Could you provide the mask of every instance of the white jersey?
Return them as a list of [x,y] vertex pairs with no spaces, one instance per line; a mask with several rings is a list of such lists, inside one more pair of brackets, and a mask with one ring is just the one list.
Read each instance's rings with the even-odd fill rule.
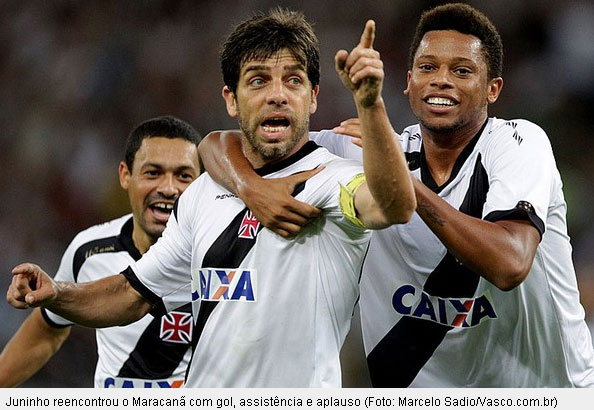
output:
[[[466,214],[487,220],[523,219],[531,222],[542,235],[531,270],[523,283],[509,292],[504,292],[460,264],[416,214],[409,223],[374,232],[361,283],[361,316],[364,342],[373,385],[380,387],[531,387],[594,386],[594,358],[591,336],[585,322],[571,257],[571,248],[566,227],[566,210],[561,181],[548,138],[542,129],[525,120],[508,121],[491,118],[460,155],[448,181],[440,187],[436,185],[425,163],[419,125],[406,128],[400,138],[412,173],[448,203]],[[355,157],[361,154],[348,139],[326,132],[310,136],[332,151],[348,151]]]
[[[192,332],[191,305],[186,305],[166,316],[156,319],[148,315],[134,323],[124,326],[96,329],[98,360],[95,375],[95,387],[148,387],[158,388],[181,387],[191,354],[191,338]],[[69,246],[64,254],[55,279],[59,281],[78,282],[93,281],[121,271],[141,257],[132,240],[133,221],[131,214],[105,223],[91,227],[79,233]],[[73,323],[48,310],[42,309],[43,316],[50,325],[56,327],[68,326]]]
[[323,215],[305,228],[294,239],[285,239],[260,225],[240,199],[214,182],[208,174],[203,174],[181,195],[161,239],[125,274],[135,288],[153,303],[155,311],[168,310],[192,298],[195,321],[194,353],[186,382],[187,387],[339,387],[341,383],[339,352],[350,327],[350,322],[358,294],[358,286],[364,255],[368,247],[370,232],[356,225],[345,217],[339,204],[340,184],[346,185],[363,171],[360,162],[336,157],[309,141],[295,155],[257,170],[264,177],[282,177],[326,165],[324,170],[297,187],[293,195],[324,210]]

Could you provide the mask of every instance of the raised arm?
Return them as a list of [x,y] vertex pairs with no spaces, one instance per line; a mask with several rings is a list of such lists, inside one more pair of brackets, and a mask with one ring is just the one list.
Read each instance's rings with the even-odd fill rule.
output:
[[0,388],[15,387],[27,380],[39,371],[59,349],[70,334],[70,326],[58,328],[50,326],[44,319],[38,307],[30,315],[15,334],[9,341],[0,355]]
[[320,210],[306,203],[294,199],[291,195],[296,185],[310,178],[323,168],[320,168],[284,178],[274,179],[265,179],[256,174],[251,165],[243,154],[240,136],[240,131],[215,131],[210,133],[204,138],[199,146],[199,152],[203,166],[215,181],[240,197],[257,218],[260,223],[283,237],[289,237],[295,235],[312,219],[317,217],[321,214]]
[[349,54],[344,50],[338,51],[335,58],[336,70],[346,88],[352,91],[361,125],[364,169],[367,181],[355,192],[355,206],[359,218],[364,225],[370,228],[380,229],[395,223],[406,223],[411,217],[416,205],[412,182],[409,173],[405,158],[396,135],[389,121],[381,93],[384,77],[383,64],[379,54],[373,47],[375,32],[375,23],[370,19],[366,25],[359,44]]
[[23,263],[12,270],[13,278],[7,293],[7,300],[14,308],[25,309],[31,307],[43,306],[65,318],[73,322],[90,327],[105,327],[129,324],[143,317],[151,308],[150,303],[134,289],[123,275],[114,275],[92,282],[84,283],[56,282],[37,265],[29,263]]

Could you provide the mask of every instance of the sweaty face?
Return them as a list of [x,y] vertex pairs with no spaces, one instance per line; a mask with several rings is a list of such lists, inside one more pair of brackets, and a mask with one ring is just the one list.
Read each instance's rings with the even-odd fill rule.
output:
[[285,157],[295,152],[306,142],[309,128],[309,116],[315,112],[318,87],[312,89],[304,67],[287,50],[283,50],[263,61],[252,60],[242,65],[237,89],[235,94],[225,87],[223,93],[229,114],[238,118],[240,127],[249,144],[244,144],[248,158],[256,167]]
[[127,190],[134,218],[134,242],[141,252],[145,250],[161,236],[172,211],[174,202],[188,186],[199,174],[199,169],[197,149],[193,143],[180,138],[171,139],[163,137],[150,137],[143,140],[139,149],[135,155],[132,172],[129,171],[125,163],[120,163],[120,181],[123,188]]
[[481,42],[477,37],[450,30],[428,31],[424,36],[416,52],[412,68],[408,75],[407,93],[411,107],[420,124],[428,131],[438,134],[480,127],[487,117],[487,104],[495,102],[501,89],[500,79],[488,81],[487,76],[487,65],[481,50]]

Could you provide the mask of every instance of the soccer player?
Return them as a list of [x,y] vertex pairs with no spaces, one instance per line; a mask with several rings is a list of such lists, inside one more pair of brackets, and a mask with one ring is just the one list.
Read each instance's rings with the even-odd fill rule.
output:
[[380,228],[408,221],[415,208],[414,194],[404,155],[390,127],[381,95],[384,73],[379,54],[372,47],[375,30],[374,21],[367,22],[359,45],[349,53],[343,50],[338,53],[338,72],[345,86],[352,92],[361,122],[365,152],[362,163],[337,157],[308,140],[309,116],[316,111],[319,76],[319,47],[312,29],[300,13],[277,9],[258,15],[237,26],[224,43],[221,58],[224,82],[223,95],[228,113],[240,121],[245,155],[261,176],[274,177],[298,174],[292,195],[324,211],[297,236],[288,240],[262,227],[242,201],[204,173],[177,200],[162,238],[120,275],[85,284],[54,282],[35,264],[21,264],[13,270],[13,281],[6,297],[17,308],[41,305],[84,325],[101,326],[131,323],[149,312],[158,315],[192,299],[195,328],[192,338],[194,353],[189,365],[186,387],[338,387],[341,382],[339,351],[350,326],[351,315],[358,296],[358,279],[371,232],[365,227]]
[[[566,209],[561,180],[547,135],[536,125],[524,119],[506,120],[488,117],[488,105],[495,103],[502,89],[502,44],[498,32],[485,15],[465,4],[449,4],[432,9],[421,16],[411,47],[405,94],[419,123],[405,128],[399,137],[413,177],[418,211],[409,223],[374,232],[363,270],[360,305],[364,344],[373,385],[377,387],[543,387],[594,386],[594,353],[579,296],[566,226]],[[303,225],[298,218],[304,215],[296,201],[284,194],[286,182],[262,180],[244,167],[234,175],[236,187],[250,186],[249,190],[236,190],[256,216],[282,235],[298,233]],[[327,131],[311,134],[312,139],[338,154],[354,158],[362,156],[348,139]],[[360,138],[359,120],[347,120],[334,131]],[[246,162],[237,156],[236,144],[230,143],[219,148],[230,154],[225,165]],[[215,176],[217,164],[204,155],[206,168]],[[233,141],[234,135],[225,132],[222,141]],[[278,196],[284,201],[280,206],[272,201]],[[290,217],[291,225],[282,224]]]
[[[91,227],[79,233],[68,247],[54,280],[74,282],[85,282],[101,278],[107,274],[123,269],[140,258],[160,237],[170,216],[174,204],[179,196],[199,174],[197,146],[201,137],[189,124],[171,115],[148,120],[138,125],[128,136],[124,160],[119,165],[120,184],[128,194],[132,213],[108,222]],[[95,387],[180,387],[183,383],[185,372],[191,353],[190,345],[192,332],[191,308],[189,304],[160,318],[145,317],[137,322],[121,327],[110,327],[97,330],[98,360],[95,375]],[[70,334],[70,327],[73,323],[44,308],[36,308],[9,342],[0,356],[0,387],[13,387],[25,381],[39,370],[57,351]]]

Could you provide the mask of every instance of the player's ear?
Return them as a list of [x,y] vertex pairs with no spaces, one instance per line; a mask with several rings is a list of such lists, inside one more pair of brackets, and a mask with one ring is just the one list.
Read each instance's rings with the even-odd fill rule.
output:
[[499,96],[503,86],[503,81],[501,77],[498,77],[491,79],[488,84],[488,89],[487,100],[488,104],[492,104],[495,103]]
[[407,71],[407,87],[404,91],[403,93],[406,95],[408,95],[410,91],[409,90],[410,81],[411,77],[411,70]]
[[131,174],[126,163],[122,160],[119,165],[119,178],[121,187],[125,190],[127,190],[129,186],[129,181]]
[[316,112],[317,108],[317,96],[319,92],[319,85],[316,85],[316,86],[312,88],[311,95],[311,99],[310,108],[309,110],[310,114],[314,114]]
[[228,114],[232,117],[236,117],[238,114],[237,106],[237,102],[235,97],[235,93],[227,86],[225,85],[222,90],[222,96],[226,102],[226,106]]

